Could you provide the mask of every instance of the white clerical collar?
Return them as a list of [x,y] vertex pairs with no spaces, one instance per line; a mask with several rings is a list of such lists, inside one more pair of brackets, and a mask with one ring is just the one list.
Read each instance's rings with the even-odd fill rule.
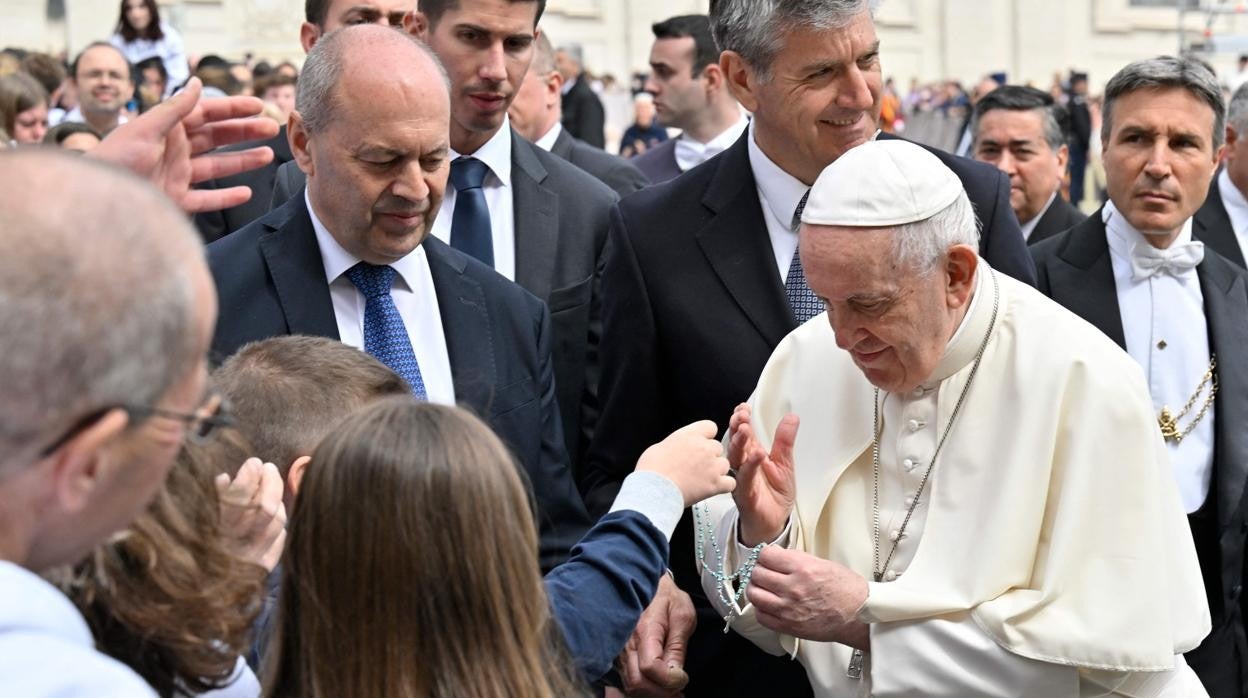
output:
[[1232,181],[1225,166],[1217,179],[1217,186],[1232,226],[1233,232],[1241,238],[1248,230],[1248,200]]
[[927,381],[922,384],[923,390],[930,390],[938,384],[963,369],[973,361],[977,354],[992,320],[992,303],[983,301],[984,294],[995,292],[990,279],[992,272],[987,262],[980,256],[974,282],[975,288],[968,309],[947,344],[941,360]]
[[[342,247],[324,225],[312,205],[307,189],[304,192],[305,202],[312,222],[326,275],[327,284],[332,284],[346,272],[361,261]],[[425,252],[422,244],[418,245],[413,251],[402,258],[389,264],[396,272],[408,289],[414,291],[416,287],[415,281],[424,261]]]
[[533,144],[548,152],[552,151],[554,145],[559,136],[562,132],[563,128],[560,122],[556,121],[551,129]]
[[706,143],[699,142],[685,132],[680,135],[676,141],[674,154],[678,167],[683,171],[687,171],[724,151],[736,142],[749,125],[749,118],[743,112],[738,120],[726,130]]
[[451,160],[460,157],[472,157],[485,163],[490,170],[506,187],[510,187],[511,165],[511,131],[509,117],[505,117],[503,123],[493,136],[472,154],[463,154],[451,149]]
[[1025,223],[1021,223],[1020,227],[1023,234],[1024,240],[1028,240],[1040,221],[1054,203],[1058,195],[1058,190],[1055,190],[1051,195],[1043,208],[1038,213]]
[[808,186],[784,170],[767,156],[756,143],[754,122],[749,123],[748,149],[749,161],[765,206],[770,210],[775,218],[787,226],[792,221],[798,205],[809,189]]
[[[1106,227],[1108,245],[1112,253],[1124,260],[1131,260],[1131,249],[1137,244],[1149,245],[1147,237],[1133,226],[1127,220],[1116,208],[1111,200],[1104,205],[1102,213],[1102,219]],[[1192,220],[1190,216],[1183,224],[1178,235],[1173,244],[1181,244],[1191,242],[1193,238],[1192,229]]]

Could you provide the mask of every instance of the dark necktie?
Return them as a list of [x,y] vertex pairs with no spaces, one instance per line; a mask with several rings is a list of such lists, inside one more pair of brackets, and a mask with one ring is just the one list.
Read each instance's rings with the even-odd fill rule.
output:
[[427,393],[409,335],[392,297],[391,289],[397,272],[391,266],[378,266],[360,262],[345,273],[348,278],[366,298],[364,321],[364,348],[366,352],[393,370],[407,382],[418,399],[427,400]]
[[482,186],[489,167],[485,163],[474,158],[460,157],[451,162],[450,180],[457,193],[452,220],[450,243],[452,247],[472,256],[491,267],[494,263],[492,232],[489,212]]
[[[808,286],[800,258],[800,245],[795,251],[785,282],[785,288],[786,296],[793,311],[797,324],[802,324],[823,311],[824,307],[814,292]],[[791,220],[791,228],[795,233],[800,229],[801,218],[809,193],[809,189],[801,199]]]

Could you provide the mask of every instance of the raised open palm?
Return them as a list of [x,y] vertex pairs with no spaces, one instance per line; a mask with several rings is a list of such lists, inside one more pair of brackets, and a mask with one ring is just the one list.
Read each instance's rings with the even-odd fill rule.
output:
[[777,427],[770,452],[764,449],[754,433],[749,405],[741,404],[734,411],[729,428],[729,462],[736,472],[737,484],[734,494],[740,517],[740,541],[748,546],[772,541],[781,533],[793,509],[795,493],[795,480],[793,464],[793,449],[799,425],[798,416],[790,414],[784,417]]

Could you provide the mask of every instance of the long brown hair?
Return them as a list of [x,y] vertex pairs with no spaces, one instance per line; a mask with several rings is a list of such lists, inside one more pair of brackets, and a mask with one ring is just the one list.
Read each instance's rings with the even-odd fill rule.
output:
[[141,38],[156,41],[164,37],[159,10],[156,0],[143,0],[143,4],[147,7],[151,18],[146,28],[140,30],[132,25],[127,15],[128,0],[120,0],[120,16],[117,30],[127,44]]
[[62,586],[84,615],[100,650],[134,669],[163,697],[185,692],[198,694],[226,684],[234,673],[239,656],[250,648],[250,629],[259,610],[266,570],[232,555],[220,526],[219,498],[213,480],[224,458],[246,457],[246,446],[226,431],[209,445],[186,444],[152,504],[119,539],[97,547],[90,557],[78,565]]
[[507,450],[482,422],[463,410],[417,402],[410,398],[390,398],[357,413],[340,424],[314,451],[294,506],[288,529],[277,635],[269,659],[266,696],[381,698],[387,696],[560,698],[581,693],[550,612],[537,561],[537,536],[525,487]]

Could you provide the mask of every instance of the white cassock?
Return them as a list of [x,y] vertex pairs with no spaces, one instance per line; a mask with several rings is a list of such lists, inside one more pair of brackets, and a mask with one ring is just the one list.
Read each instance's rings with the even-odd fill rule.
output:
[[[870,647],[861,679],[847,677],[851,647],[778,635],[757,623],[752,606],[736,607],[732,628],[771,653],[792,655],[804,664],[817,696],[1202,696],[1206,693],[1180,655],[1196,647],[1210,629],[1209,613],[1193,543],[1142,373],[1132,359],[1103,334],[1031,288],[989,269],[981,258],[973,302],[932,377],[909,395],[881,393],[880,560],[885,560],[991,324],[994,275],[999,288],[999,313],[973,385],[881,582],[872,582],[859,618],[870,624]],[[755,430],[766,448],[782,416],[793,412],[802,419],[795,446],[796,507],[784,545],[841,563],[872,580],[873,552],[872,387],[836,341],[824,314],[799,327],[776,348],[751,399]],[[727,494],[695,508],[697,523],[713,529],[699,557],[715,566],[711,536],[725,553],[726,571],[734,570],[746,551],[737,544],[737,511]],[[729,614],[710,568],[702,570],[704,587],[722,614]]]

